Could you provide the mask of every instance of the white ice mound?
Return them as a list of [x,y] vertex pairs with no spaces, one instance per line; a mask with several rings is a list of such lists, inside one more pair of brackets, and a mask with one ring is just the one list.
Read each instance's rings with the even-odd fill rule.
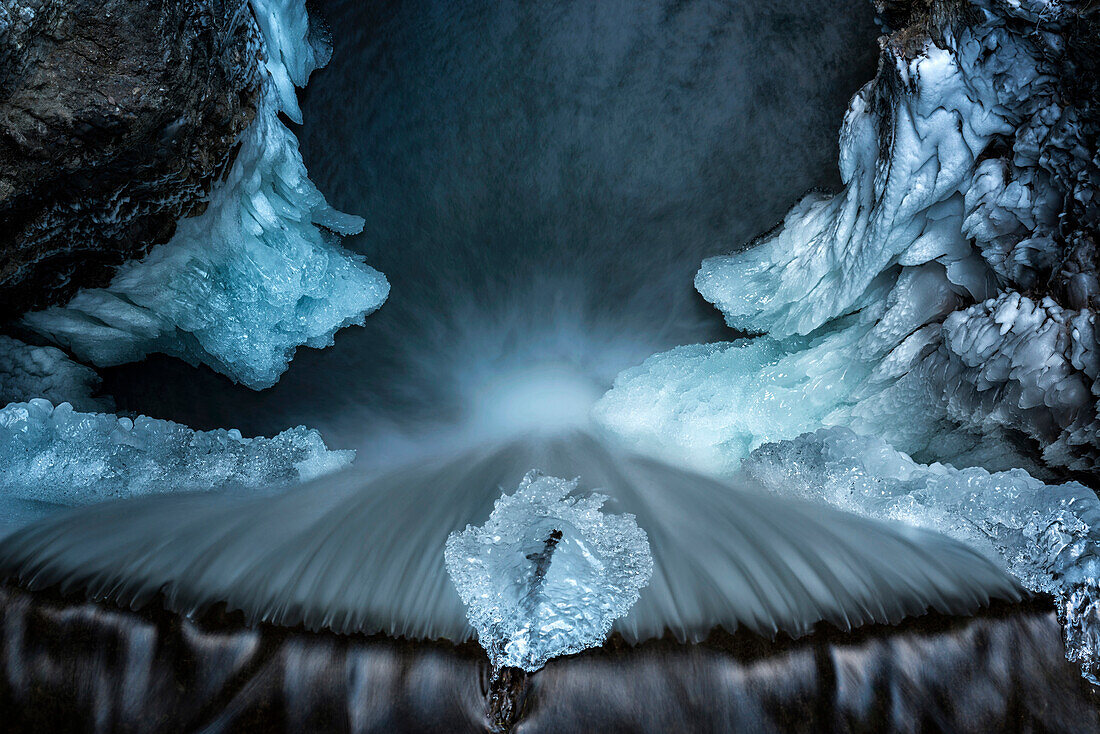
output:
[[390,289],[385,277],[339,245],[338,236],[360,232],[364,220],[334,211],[309,179],[295,138],[279,119],[281,112],[300,122],[293,84],[302,84],[325,55],[310,42],[304,1],[252,3],[262,30],[266,71],[255,120],[242,136],[240,148],[225,181],[217,185],[203,214],[181,221],[171,241],[152,249],[146,258],[123,265],[106,288],[81,290],[67,305],[26,315],[25,325],[71,350],[78,358],[102,367],[139,360],[156,351],[208,366],[256,390],[275,384],[299,346],[323,347],[331,344],[336,330],[359,323],[384,302]]
[[271,438],[243,438],[238,430],[196,431],[173,422],[140,416],[133,420],[109,414],[76,412],[67,402],[54,407],[48,400],[35,399],[28,402],[10,404],[0,410],[0,499],[36,501],[58,505],[85,505],[109,499],[172,492],[204,491],[217,488],[268,489],[311,478],[340,468],[351,462],[354,451],[328,451],[318,432],[301,427],[289,429]]
[[937,531],[964,542],[1003,567],[1028,589],[1053,595],[1064,627],[1067,657],[1079,663],[1089,680],[1100,685],[1100,501],[1092,490],[1076,482],[1049,486],[1020,470],[992,473],[980,468],[957,469],[943,464],[919,464],[878,438],[860,436],[847,429],[831,428],[759,448],[743,464],[743,472],[776,494],[803,497],[868,517],[899,521]]
[[113,401],[109,398],[95,395],[100,383],[100,378],[94,371],[69,359],[61,350],[53,347],[31,346],[12,338],[0,335],[0,405],[15,402],[22,402],[32,398],[43,398],[55,404],[67,401],[79,410],[113,410]]
[[532,472],[525,476],[516,492],[498,499],[486,524],[450,534],[445,551],[447,571],[467,609],[467,616],[495,668],[509,666],[535,672],[550,659],[602,644],[616,619],[625,615],[638,600],[641,589],[648,584],[654,568],[647,537],[631,514],[615,515],[600,512],[607,497],[596,493],[582,498],[570,496],[579,483]]

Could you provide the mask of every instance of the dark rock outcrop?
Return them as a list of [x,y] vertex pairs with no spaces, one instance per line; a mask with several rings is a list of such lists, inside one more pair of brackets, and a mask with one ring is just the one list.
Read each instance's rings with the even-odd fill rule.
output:
[[254,114],[254,96],[258,87],[258,30],[246,0],[15,0],[0,4],[0,319],[67,299],[78,287],[105,285],[115,266],[170,238],[178,219],[201,211],[206,190],[231,161],[235,142]]

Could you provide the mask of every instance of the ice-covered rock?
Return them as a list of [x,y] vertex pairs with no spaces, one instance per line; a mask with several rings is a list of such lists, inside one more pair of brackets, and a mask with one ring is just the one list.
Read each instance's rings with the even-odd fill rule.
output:
[[899,521],[944,533],[975,548],[1015,576],[1028,589],[1053,595],[1064,626],[1067,653],[1094,683],[1100,683],[1100,502],[1094,491],[1076,482],[1050,486],[1019,470],[992,473],[981,468],[956,469],[950,465],[917,463],[879,438],[860,436],[848,429],[832,428],[802,435],[796,439],[765,445],[753,452],[742,466],[743,473],[774,493],[825,502],[836,507],[868,517]]
[[133,2],[129,0],[5,0],[0,3],[0,111],[4,131],[0,159],[0,321],[8,321],[28,311],[67,302],[81,287],[99,287],[108,282],[116,267],[169,240],[178,221],[202,211],[211,188],[222,178],[242,133],[253,120],[263,70],[255,61],[261,33],[243,0],[169,0],[165,2]]
[[[884,39],[879,74],[852,99],[841,130],[839,163],[844,189],[832,197],[813,193],[790,210],[781,227],[742,251],[703,262],[695,284],[737,330],[766,335],[769,341],[674,349],[622,374],[596,411],[603,424],[647,450],[698,458],[706,467],[727,470],[762,441],[792,438],[816,425],[848,425],[859,432],[881,436],[922,460],[950,460],[960,465],[1055,467],[1092,471],[1100,467],[1100,422],[1097,418],[1097,344],[1091,298],[1097,291],[1097,137],[1100,132],[1087,68],[1098,44],[1078,2],[884,3],[907,24]],[[1031,440],[1042,455],[1029,459],[1015,449]]]
[[242,136],[240,148],[225,181],[215,188],[203,214],[181,221],[171,241],[154,248],[144,259],[124,264],[107,287],[82,290],[66,305],[26,315],[25,325],[71,350],[79,358],[103,367],[138,360],[151,352],[161,352],[210,367],[257,390],[274,385],[299,346],[323,347],[331,344],[336,330],[359,323],[384,302],[390,289],[385,277],[339,245],[337,236],[361,231],[363,220],[334,211],[308,178],[295,138],[279,119],[280,112],[301,121],[293,85],[303,85],[312,69],[327,60],[327,47],[311,32],[303,0],[257,0],[251,4],[263,36],[263,56],[266,72],[255,120]]
[[339,469],[352,461],[354,451],[328,451],[318,432],[301,427],[289,429],[271,438],[243,438],[238,430],[196,431],[173,422],[141,416],[134,419],[109,414],[79,412],[66,402],[54,407],[48,400],[35,399],[28,402],[10,404],[0,410],[0,496],[5,500],[33,501],[60,505],[84,505],[114,498],[169,492],[205,491],[215,489],[264,490],[307,479]]
[[614,621],[631,610],[654,571],[647,535],[636,523],[633,514],[614,515],[601,512],[606,496],[573,497],[578,483],[532,472],[523,479],[515,493],[498,499],[486,524],[450,534],[445,551],[447,570],[467,609],[467,616],[494,666],[539,670],[550,658],[571,654],[603,643]]
[[32,398],[44,398],[55,404],[67,401],[80,411],[113,410],[113,402],[109,397],[95,396],[101,379],[94,371],[69,359],[61,350],[53,347],[31,346],[12,338],[0,335],[0,405],[15,402],[23,402]]

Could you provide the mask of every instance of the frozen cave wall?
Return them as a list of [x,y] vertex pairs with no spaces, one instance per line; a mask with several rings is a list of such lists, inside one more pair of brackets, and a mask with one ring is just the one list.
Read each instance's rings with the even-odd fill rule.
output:
[[[722,311],[731,327],[759,338],[673,350],[622,374],[596,410],[601,422],[637,445],[684,456],[715,471],[730,471],[755,447],[825,425],[842,425],[884,438],[916,458],[1003,469],[1020,466],[1053,476],[1100,471],[1096,332],[1098,203],[1098,11],[1087,2],[1032,0],[938,0],[878,3],[885,25],[878,75],[853,97],[841,129],[839,166],[844,186],[836,195],[810,194],[790,211],[780,226],[739,252],[705,261],[696,276],[696,289]],[[769,410],[756,410],[734,394],[770,402]]]
[[385,277],[339,245],[339,236],[360,232],[363,220],[333,210],[308,178],[296,141],[279,116],[301,122],[295,87],[304,85],[312,71],[326,62],[330,51],[323,33],[311,24],[302,0],[253,0],[212,21],[221,26],[245,18],[250,31],[242,35],[239,61],[258,82],[252,97],[253,116],[221,163],[221,177],[191,216],[180,220],[169,240],[152,248],[144,258],[123,263],[103,287],[82,289],[65,305],[26,314],[23,325],[98,367],[139,360],[154,352],[168,353],[195,364],[202,363],[256,390],[271,386],[286,369],[298,346],[327,347],[338,329],[360,322],[383,303],[390,289]]

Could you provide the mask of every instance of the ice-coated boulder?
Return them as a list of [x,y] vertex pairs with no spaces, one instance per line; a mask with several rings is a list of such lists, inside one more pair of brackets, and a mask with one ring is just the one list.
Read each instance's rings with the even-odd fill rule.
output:
[[612,515],[600,511],[607,497],[597,494],[581,497],[570,496],[579,483],[531,472],[523,480],[515,493],[498,499],[486,524],[450,534],[445,551],[447,570],[467,609],[467,616],[494,666],[539,670],[550,658],[571,654],[603,643],[615,620],[629,612],[654,571],[647,535],[636,523],[633,515]]
[[25,312],[67,302],[80,288],[104,286],[117,266],[169,240],[179,220],[201,212],[211,188],[221,178],[240,137],[254,117],[262,70],[253,62],[261,39],[259,29],[241,0],[165,0],[151,3],[126,0],[5,0],[0,3],[0,113],[4,134],[0,146],[0,320],[6,321]]
[[299,346],[323,347],[331,344],[336,330],[359,323],[385,301],[390,287],[382,274],[366,265],[361,257],[340,247],[338,236],[360,232],[363,220],[334,211],[309,179],[295,138],[279,119],[280,113],[301,121],[293,85],[303,85],[314,68],[327,60],[328,48],[310,28],[303,0],[258,0],[251,5],[263,35],[263,77],[256,116],[239,141],[240,148],[224,182],[216,187],[203,214],[180,221],[172,240],[153,249],[144,259],[123,265],[107,287],[82,290],[66,305],[26,315],[25,325],[71,350],[79,358],[102,367],[138,360],[156,351],[208,366],[256,390],[276,383]]

